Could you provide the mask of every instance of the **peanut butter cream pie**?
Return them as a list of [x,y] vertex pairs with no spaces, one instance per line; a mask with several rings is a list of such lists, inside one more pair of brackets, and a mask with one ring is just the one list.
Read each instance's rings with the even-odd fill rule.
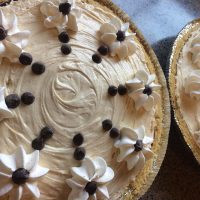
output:
[[[161,165],[166,149],[170,118],[168,93],[164,76],[155,56],[137,29],[122,11],[109,1],[89,1],[71,0],[65,1],[51,0],[24,0],[22,1],[13,1],[9,5],[0,8],[0,128],[1,132],[0,149],[0,200],[28,200],[32,199],[51,200],[124,199],[138,199],[150,186]],[[199,95],[189,89],[192,97]],[[188,85],[193,84],[189,78]],[[194,58],[195,63],[198,53]]]
[[186,141],[191,148],[194,154],[198,161],[200,161],[200,117],[199,113],[200,107],[200,48],[200,20],[198,19],[188,24],[180,33],[177,38],[174,44],[172,54],[170,60],[171,73],[170,74],[170,85],[172,100],[178,124],[179,124]]

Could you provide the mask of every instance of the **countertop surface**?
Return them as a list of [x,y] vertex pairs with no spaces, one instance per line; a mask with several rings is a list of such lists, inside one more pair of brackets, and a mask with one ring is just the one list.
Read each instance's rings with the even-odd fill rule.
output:
[[[171,47],[176,36],[187,23],[196,18],[200,17],[200,0],[112,0],[131,17],[133,21],[142,32],[146,39],[152,46],[159,60],[165,74],[167,76],[168,71],[167,60]],[[140,200],[200,200],[200,167],[189,148],[186,144],[178,127],[172,116],[172,123],[169,138],[169,142],[166,155],[160,170],[154,182],[146,194]]]

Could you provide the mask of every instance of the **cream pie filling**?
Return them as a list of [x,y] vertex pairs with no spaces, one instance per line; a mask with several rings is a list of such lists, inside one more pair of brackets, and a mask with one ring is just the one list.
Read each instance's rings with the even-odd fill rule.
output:
[[199,143],[198,136],[199,138],[200,124],[200,117],[199,110],[200,112],[199,96],[200,92],[199,81],[199,64],[198,57],[200,52],[199,45],[200,33],[200,29],[195,30],[197,31],[193,31],[183,47],[181,52],[177,63],[176,90],[177,98],[179,107],[185,121],[188,127],[191,134],[193,135],[196,142]]
[[[150,74],[142,48],[137,42],[137,49],[133,55],[121,60],[115,57],[105,56],[100,64],[96,64],[90,59],[99,46],[100,42],[98,31],[104,22],[109,22],[113,15],[102,9],[88,4],[77,2],[76,6],[82,9],[81,19],[78,25],[80,30],[75,34],[70,34],[70,44],[72,48],[72,53],[67,56],[62,55],[60,51],[60,43],[58,40],[58,33],[56,29],[47,29],[44,25],[44,18],[40,11],[40,3],[43,1],[29,1],[29,4],[37,5],[30,9],[18,11],[18,25],[21,30],[30,30],[29,44],[24,50],[32,54],[34,62],[39,61],[44,63],[46,67],[46,71],[42,75],[38,76],[31,72],[30,66],[24,67],[19,64],[12,64],[8,60],[4,59],[1,66],[0,75],[0,85],[5,87],[5,94],[16,93],[20,95],[28,91],[33,93],[36,99],[33,105],[27,106],[21,105],[12,111],[14,116],[12,119],[5,120],[0,123],[1,136],[0,145],[1,153],[12,154],[19,145],[23,145],[27,153],[32,151],[31,144],[32,140],[38,136],[40,131],[44,126],[48,125],[54,128],[55,132],[53,138],[47,142],[44,149],[40,153],[40,165],[51,170],[43,178],[38,181],[38,185],[41,194],[40,200],[62,200],[67,198],[72,189],[66,184],[66,180],[71,178],[70,168],[80,166],[80,162],[74,160],[73,156],[74,150],[72,143],[72,139],[76,132],[80,132],[84,135],[85,141],[83,145],[89,157],[102,157],[116,174],[112,181],[108,183],[107,188],[109,192],[110,199],[119,199],[124,187],[128,185],[130,181],[136,177],[136,172],[133,170],[128,171],[126,167],[126,163],[117,163],[117,152],[114,146],[113,140],[102,129],[101,124],[104,119],[111,119],[115,127],[125,127],[135,128],[144,125],[148,137],[154,138],[155,118],[156,107],[154,107],[148,112],[143,109],[136,110],[134,102],[128,95],[123,97],[117,96],[112,98],[106,93],[109,85],[117,85],[122,84],[131,79],[138,70],[145,70]],[[6,7],[4,12],[9,12],[11,8]],[[7,197],[0,197],[1,200],[6,200]],[[159,102],[157,106],[161,107]]]

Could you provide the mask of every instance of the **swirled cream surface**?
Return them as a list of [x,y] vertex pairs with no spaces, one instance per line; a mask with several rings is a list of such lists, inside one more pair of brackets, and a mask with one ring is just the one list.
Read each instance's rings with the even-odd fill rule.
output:
[[190,132],[194,138],[197,143],[200,144],[199,135],[200,137],[200,107],[199,96],[200,92],[199,81],[199,63],[198,58],[200,54],[200,47],[199,49],[200,43],[200,28],[198,28],[198,29],[192,32],[191,33],[188,39],[185,43],[180,53],[180,55],[177,64],[176,87],[176,91],[178,103],[179,108],[186,123]]
[[[110,138],[108,133],[103,131],[101,124],[104,119],[111,119],[115,127],[119,128],[124,125],[133,128],[144,124],[148,136],[153,137],[155,125],[155,108],[148,112],[144,110],[136,111],[133,100],[128,95],[122,96],[118,95],[114,97],[110,97],[107,92],[109,85],[116,85],[123,84],[132,77],[139,70],[143,70],[149,71],[142,48],[138,42],[138,48],[135,54],[124,60],[120,60],[115,57],[105,56],[101,64],[95,64],[91,58],[96,51],[100,43],[98,32],[100,26],[111,18],[112,14],[102,9],[88,4],[76,3],[82,10],[82,15],[79,24],[79,30],[76,34],[70,33],[71,38],[69,43],[72,48],[72,53],[66,56],[62,54],[60,50],[61,44],[58,40],[58,34],[57,29],[47,29],[43,24],[44,18],[40,12],[38,4],[42,2],[38,0],[36,1],[27,1],[28,9],[20,8],[20,2],[16,7],[12,6],[4,8],[5,11],[13,10],[18,16],[20,30],[30,30],[31,34],[25,51],[31,53],[33,57],[33,62],[39,61],[44,63],[46,67],[46,72],[39,76],[32,73],[31,66],[25,67],[19,64],[14,64],[5,59],[3,61],[0,70],[0,84],[5,87],[5,95],[13,93],[21,95],[25,92],[29,92],[33,93],[36,99],[32,105],[26,106],[21,103],[19,107],[12,110],[14,117],[10,119],[6,119],[0,123],[1,136],[0,145],[0,153],[12,154],[19,145],[22,145],[28,153],[32,152],[31,142],[39,135],[41,129],[45,126],[50,126],[55,130],[53,138],[46,143],[45,147],[40,153],[40,165],[49,168],[49,173],[37,182],[41,193],[40,200],[66,200],[71,189],[66,185],[66,179],[70,178],[70,168],[74,166],[80,166],[80,162],[74,159],[73,154],[75,149],[72,143],[73,136],[79,131],[84,135],[85,141],[82,147],[85,147],[87,156],[93,157],[100,156],[104,158],[108,164],[115,171],[115,178],[107,185],[110,196],[110,199],[119,199],[122,190],[134,176],[134,169],[128,172],[126,168],[126,163],[117,163],[116,158],[116,149],[113,147],[114,141]],[[0,198],[1,200],[5,200],[9,197],[5,196]],[[178,75],[183,73],[179,67]],[[195,125],[190,128],[196,130]],[[194,115],[187,119],[192,120]],[[187,96],[186,100],[190,101]]]

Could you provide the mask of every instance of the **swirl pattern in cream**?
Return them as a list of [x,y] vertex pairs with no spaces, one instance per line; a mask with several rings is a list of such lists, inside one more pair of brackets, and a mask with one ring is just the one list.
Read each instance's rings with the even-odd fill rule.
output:
[[[111,199],[119,199],[123,189],[135,175],[134,169],[128,172],[124,166],[116,161],[112,156],[117,156],[113,144],[113,140],[108,135],[102,131],[101,123],[106,118],[111,119],[116,126],[123,124],[130,127],[139,126],[145,121],[145,128],[150,135],[148,136],[153,138],[153,132],[155,124],[155,108],[149,112],[141,111],[137,111],[134,107],[134,102],[128,96],[112,98],[108,97],[107,90],[110,85],[118,85],[127,81],[140,69],[148,70],[142,48],[138,48],[136,52],[126,60],[119,60],[114,57],[105,57],[101,63],[97,65],[93,62],[91,58],[99,45],[98,37],[96,32],[103,23],[114,16],[106,11],[88,4],[77,3],[83,10],[82,17],[80,23],[80,28],[76,35],[71,36],[70,44],[72,48],[72,53],[67,56],[63,55],[60,51],[60,45],[57,39],[58,32],[53,29],[49,30],[44,27],[43,19],[39,10],[39,6],[35,6],[31,9],[22,13],[19,17],[19,25],[31,31],[30,44],[26,49],[35,59],[44,63],[46,67],[46,72],[39,76],[33,74],[30,67],[23,68],[19,65],[13,64],[7,61],[2,62],[0,77],[0,84],[6,86],[6,93],[16,93],[21,94],[28,91],[33,93],[36,98],[34,104],[27,106],[21,105],[13,111],[14,118],[5,120],[0,124],[0,128],[2,132],[0,143],[0,147],[1,153],[11,153],[22,143],[27,153],[32,151],[31,144],[32,140],[39,135],[40,130],[47,125],[53,127],[55,131],[53,138],[49,140],[40,154],[40,165],[50,169],[49,173],[37,183],[41,193],[40,200],[62,200],[67,198],[71,190],[66,184],[65,180],[70,178],[70,168],[76,166],[80,166],[80,163],[74,160],[73,156],[74,150],[72,143],[72,139],[76,132],[80,132],[84,135],[85,141],[83,145],[89,157],[102,157],[112,168],[115,173],[115,177],[107,186]],[[6,197],[0,199],[1,200],[6,200]],[[28,200],[25,196],[24,200]]]

